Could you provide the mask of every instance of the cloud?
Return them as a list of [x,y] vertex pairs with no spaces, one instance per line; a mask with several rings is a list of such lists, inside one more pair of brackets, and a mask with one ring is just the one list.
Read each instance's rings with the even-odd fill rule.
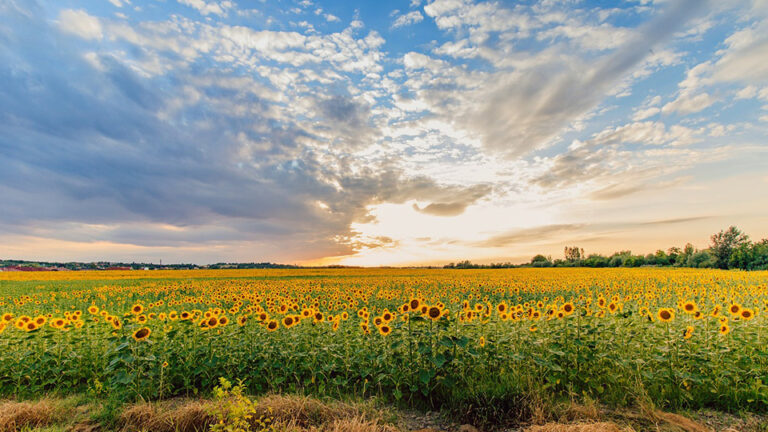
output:
[[[527,56],[499,47],[498,52],[483,45],[478,52],[496,65],[496,71],[486,74],[470,73],[457,69],[443,68],[425,81],[424,97],[435,114],[449,118],[478,136],[486,149],[513,158],[525,155],[543,146],[571,122],[582,116],[599,104],[614,87],[649,56],[652,49],[668,38],[690,18],[703,8],[704,2],[688,0],[673,3],[655,19],[618,40],[626,40],[609,54],[600,58],[593,58],[570,55],[555,47],[544,49],[535,56]],[[468,5],[458,0],[438,0],[424,7],[425,12],[436,20],[438,27],[456,32],[463,28],[470,33],[469,40],[476,44],[485,43],[493,32],[504,32],[506,38],[514,39],[518,35],[525,36],[530,29],[538,25],[525,15],[507,16],[509,12],[488,4]],[[575,37],[589,34],[561,28],[558,33]],[[462,94],[463,100],[456,100],[456,94]],[[445,81],[442,76],[451,77]]]
[[636,193],[664,189],[672,187],[683,182],[686,178],[681,178],[668,181],[650,181],[632,185],[628,185],[620,183],[611,185],[595,191],[589,194],[589,198],[596,200],[611,200],[621,198]]
[[[487,243],[503,245],[582,234],[566,209],[577,202],[601,210],[638,205],[651,210],[664,197],[697,189],[705,172],[731,173],[724,164],[708,169],[733,149],[719,144],[761,139],[762,125],[731,122],[742,112],[730,105],[758,105],[766,94],[759,65],[750,65],[761,54],[762,26],[755,18],[735,21],[732,37],[713,49],[714,32],[697,39],[713,22],[720,35],[730,17],[717,6],[689,32],[683,23],[697,12],[684,10],[694,0],[636,7],[630,4],[609,10],[575,7],[572,2],[542,2],[509,7],[495,1],[435,0],[382,20],[363,23],[356,12],[347,27],[322,25],[337,18],[306,0],[305,23],[281,22],[282,16],[235,10],[235,2],[202,0],[166,2],[140,13],[132,6],[99,17],[100,9],[66,10],[30,1],[0,4],[0,241],[39,245],[46,239],[59,248],[134,251],[148,255],[175,253],[205,262],[227,254],[233,259],[313,259],[408,247],[411,240],[385,228],[389,212],[421,221],[436,231],[410,236],[440,238],[439,226],[452,234],[430,246],[479,247],[488,231],[469,237],[468,219],[503,232]],[[426,20],[435,22],[413,34],[413,44],[385,40],[379,32]],[[562,213],[570,216],[548,228],[508,230],[511,226],[546,222]],[[716,121],[692,115],[717,101],[725,101]],[[668,80],[689,66],[676,90]],[[731,104],[727,96],[745,99]]]
[[683,94],[673,101],[668,103],[663,106],[662,110],[663,114],[676,112],[680,114],[689,114],[701,111],[709,107],[715,103],[716,99],[706,93],[699,93],[701,94],[693,95]]
[[[3,234],[72,242],[183,248],[227,245],[241,257],[259,255],[267,259],[294,257],[308,259],[347,254],[376,243],[389,244],[381,238],[357,243],[342,240],[354,237],[350,224],[371,219],[368,208],[375,203],[417,201],[437,203],[478,199],[489,190],[440,184],[428,177],[407,174],[393,161],[353,156],[353,148],[367,147],[375,137],[369,99],[363,94],[340,90],[335,96],[320,97],[308,84],[321,82],[346,90],[349,79],[334,65],[343,63],[350,72],[376,70],[376,50],[382,40],[374,31],[357,40],[350,31],[310,38],[290,32],[260,32],[238,27],[202,25],[183,20],[132,27],[76,12],[62,14],[61,27],[94,38],[97,28],[104,39],[133,46],[127,57],[122,50],[105,50],[84,57],[75,42],[62,39],[34,14],[10,14],[0,17],[0,27],[13,29],[12,34],[27,41],[23,46],[0,37],[6,49],[0,51],[0,191],[4,198],[0,204]],[[201,53],[213,53],[219,62],[249,68],[250,74],[233,74],[199,60]],[[263,62],[239,63],[253,57],[247,52],[292,64],[284,70],[264,68]],[[280,55],[295,51],[318,57],[319,62],[298,62]],[[207,260],[224,252],[211,248]],[[292,69],[294,65],[310,64],[306,69]],[[20,60],[26,65],[23,71],[15,68]],[[49,64],[68,65],[50,69]]]
[[726,49],[723,55],[714,65],[713,78],[719,81],[758,83],[768,83],[768,66],[765,60],[768,56],[768,20],[761,20],[751,26],[735,32],[725,40]]
[[710,216],[697,216],[695,217],[688,217],[668,219],[659,220],[640,223],[640,225],[665,225],[685,223],[709,219],[712,217]]
[[231,1],[213,1],[207,2],[203,0],[177,0],[180,4],[188,6],[197,10],[201,15],[206,16],[211,14],[221,16],[226,16],[229,9],[235,6]]
[[418,11],[413,11],[406,14],[401,15],[396,18],[391,27],[394,29],[415,24],[419,23],[424,19],[423,15]]
[[496,235],[481,241],[473,243],[474,246],[481,247],[489,247],[493,248],[513,246],[514,245],[548,240],[568,233],[572,233],[580,230],[586,225],[580,224],[554,224],[531,228],[516,230]]
[[468,206],[473,204],[487,195],[491,192],[491,187],[487,185],[476,185],[476,186],[464,189],[457,189],[450,197],[451,201],[447,202],[434,202],[422,207],[417,204],[413,204],[413,209],[421,213],[437,216],[442,216],[447,217],[456,216],[462,214]]
[[102,28],[99,21],[96,17],[89,15],[85,10],[77,10],[65,9],[60,12],[58,19],[58,23],[59,27],[62,31],[76,35],[84,39],[102,39]]

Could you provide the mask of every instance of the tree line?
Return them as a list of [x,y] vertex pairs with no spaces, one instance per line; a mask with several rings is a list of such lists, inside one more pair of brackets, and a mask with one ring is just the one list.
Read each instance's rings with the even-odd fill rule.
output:
[[495,263],[488,265],[474,264],[467,260],[448,264],[443,268],[502,268],[525,267],[610,267],[669,266],[682,267],[757,270],[768,270],[768,238],[753,243],[746,234],[733,225],[728,228],[710,236],[711,243],[706,249],[697,249],[690,242],[682,248],[676,246],[644,255],[637,255],[628,250],[620,251],[608,256],[597,254],[586,255],[583,248],[568,245],[564,249],[564,258],[553,260],[551,256],[536,254],[529,263],[517,265],[509,263]]

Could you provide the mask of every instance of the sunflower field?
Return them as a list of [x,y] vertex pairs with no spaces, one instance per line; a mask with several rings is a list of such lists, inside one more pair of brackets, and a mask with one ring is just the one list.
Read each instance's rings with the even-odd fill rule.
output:
[[470,401],[508,403],[540,393],[564,398],[587,397],[620,407],[643,397],[662,407],[768,411],[768,272],[738,272],[684,269],[560,269],[490,270],[372,269],[57,272],[43,273],[0,273],[0,395],[23,397],[46,393],[86,393],[128,400],[151,400],[210,392],[220,378],[239,379],[255,394],[276,391],[339,397],[378,396],[408,404],[442,405]]

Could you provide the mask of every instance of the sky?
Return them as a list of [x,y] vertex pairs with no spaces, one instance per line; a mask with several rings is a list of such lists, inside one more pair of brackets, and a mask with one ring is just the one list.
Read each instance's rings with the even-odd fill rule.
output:
[[712,233],[735,224],[756,240],[768,236],[768,0],[509,1],[439,0],[348,1],[296,0],[0,0],[0,258],[67,261],[113,261],[206,263],[266,261],[303,264],[396,265],[442,264],[467,258],[475,262],[527,262],[536,252],[562,258],[564,245],[580,246],[589,254],[628,250],[644,254],[690,242],[703,249]]

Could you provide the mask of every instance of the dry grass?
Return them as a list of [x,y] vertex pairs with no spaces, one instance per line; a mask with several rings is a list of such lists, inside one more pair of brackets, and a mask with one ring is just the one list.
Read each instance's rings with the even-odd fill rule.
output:
[[677,427],[686,432],[715,432],[709,428],[681,415],[656,411],[654,414],[657,418],[669,424]]
[[132,405],[123,410],[120,416],[119,423],[125,431],[181,432],[197,432],[207,430],[214,421],[214,417],[209,413],[214,403],[200,400],[174,400],[158,403],[144,403]]
[[559,418],[559,422],[572,422],[581,420],[596,421],[601,419],[601,413],[600,406],[592,400],[587,400],[582,403],[579,403],[572,401],[562,409]]
[[[270,395],[258,399],[257,411],[255,417],[271,417],[275,429],[296,432],[311,431],[326,432],[396,432],[395,427],[379,424],[379,418],[358,407],[340,402],[327,403],[308,397],[294,396]],[[181,399],[156,403],[142,403],[129,406],[122,412],[119,421],[123,431],[182,432],[205,432],[215,420],[210,413],[215,403],[210,401]]]
[[275,422],[291,422],[302,428],[327,424],[339,419],[348,419],[362,414],[359,409],[343,402],[326,403],[314,398],[299,396],[271,395],[258,399],[257,416],[272,417]]
[[0,432],[13,432],[25,428],[36,428],[50,425],[61,419],[62,413],[57,404],[48,399],[42,399],[34,402],[23,402],[7,401],[0,403]]
[[550,423],[539,426],[533,426],[525,429],[525,432],[627,432],[632,431],[632,429],[626,428],[622,429],[617,424],[609,422],[601,422],[597,423],[572,424]]

